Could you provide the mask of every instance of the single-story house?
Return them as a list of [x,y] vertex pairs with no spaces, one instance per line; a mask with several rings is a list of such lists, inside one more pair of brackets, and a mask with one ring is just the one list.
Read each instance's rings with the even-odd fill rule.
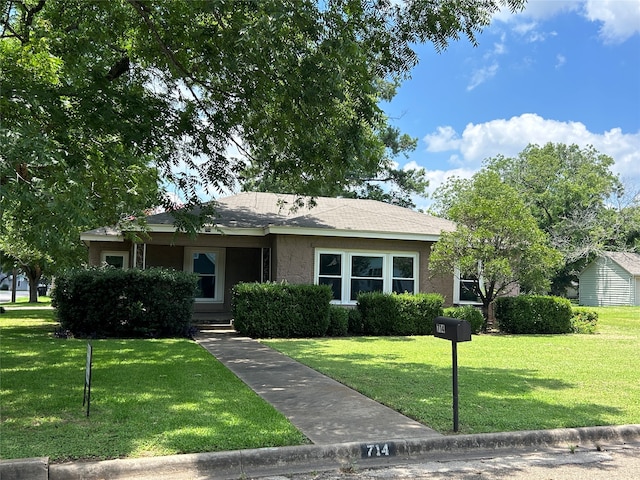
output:
[[[13,285],[13,275],[9,273],[4,273],[0,269],[0,290],[11,290]],[[16,275],[16,291],[29,291],[29,281],[25,274],[20,273]]]
[[454,282],[454,274],[434,277],[429,272],[429,257],[432,244],[438,241],[442,232],[454,230],[455,225],[450,221],[401,207],[367,199],[315,198],[315,205],[294,207],[297,196],[291,195],[249,192],[215,200],[216,213],[210,224],[205,225],[195,238],[176,231],[171,213],[167,212],[148,216],[148,234],[141,243],[131,242],[119,229],[104,227],[82,233],[81,238],[89,248],[89,264],[96,265],[106,263],[122,268],[168,267],[198,273],[200,277],[200,293],[194,308],[194,319],[223,318],[231,312],[231,288],[239,282],[268,281],[331,285],[333,292],[333,303],[355,306],[357,293],[364,291],[405,292],[441,292],[449,305],[460,303],[460,282]]
[[640,306],[640,254],[625,252],[605,252],[589,264],[585,268],[579,275],[579,304],[587,306]]

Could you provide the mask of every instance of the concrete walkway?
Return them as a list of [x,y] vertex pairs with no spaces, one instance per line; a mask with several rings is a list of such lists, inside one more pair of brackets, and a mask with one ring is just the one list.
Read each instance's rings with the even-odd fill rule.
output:
[[195,340],[213,355],[252,389],[284,415],[305,435],[315,444],[322,445],[349,442],[380,442],[391,440],[442,437],[439,433],[325,376],[254,340],[231,333],[202,330]]

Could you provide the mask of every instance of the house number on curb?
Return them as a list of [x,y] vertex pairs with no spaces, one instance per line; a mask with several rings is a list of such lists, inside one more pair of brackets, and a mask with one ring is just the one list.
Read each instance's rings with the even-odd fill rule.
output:
[[385,443],[371,443],[361,444],[361,458],[374,458],[386,456],[396,456],[396,451],[395,444],[391,442]]

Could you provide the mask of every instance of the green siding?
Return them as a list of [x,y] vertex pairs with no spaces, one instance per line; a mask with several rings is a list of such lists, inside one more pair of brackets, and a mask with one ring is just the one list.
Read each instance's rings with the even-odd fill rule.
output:
[[640,289],[639,280],[611,259],[600,257],[584,269],[579,278],[579,304],[587,306],[613,306],[636,305],[640,303],[640,298],[637,298],[636,292]]

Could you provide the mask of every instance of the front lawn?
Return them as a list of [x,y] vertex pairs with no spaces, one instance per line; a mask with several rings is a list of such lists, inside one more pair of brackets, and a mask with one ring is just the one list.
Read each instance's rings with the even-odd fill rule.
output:
[[302,444],[307,440],[285,418],[248,388],[210,354],[193,342],[186,339],[151,340],[93,340],[93,371],[90,417],[82,405],[87,345],[87,340],[55,338],[53,334],[57,326],[53,319],[53,311],[24,304],[7,306],[7,313],[0,315],[0,363],[1,371],[0,450],[2,459],[48,456],[54,461],[148,456]]
[[[600,319],[598,333],[594,335],[477,335],[469,342],[458,344],[460,433],[472,433],[603,425],[640,423],[640,308],[598,308]],[[451,343],[426,335],[422,337],[390,337],[298,340],[269,340],[264,343],[443,433],[452,433]]]

